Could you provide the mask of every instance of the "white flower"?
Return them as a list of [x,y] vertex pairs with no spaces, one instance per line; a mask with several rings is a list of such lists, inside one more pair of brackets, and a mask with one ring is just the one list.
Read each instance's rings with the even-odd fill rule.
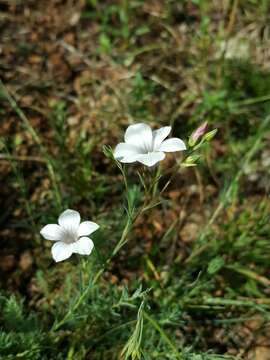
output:
[[73,253],[77,253],[83,255],[89,255],[94,247],[93,241],[90,238],[86,237],[95,231],[100,227],[96,223],[89,221],[85,221],[80,223],[80,216],[79,212],[73,210],[67,209],[59,216],[58,220],[58,224],[49,224],[41,229],[40,233],[46,240],[57,241],[51,248],[53,259],[57,262],[64,260],[70,257]]
[[125,132],[125,142],[117,145],[114,152],[114,158],[123,163],[132,163],[137,161],[145,165],[150,167],[154,165],[165,158],[165,152],[173,152],[186,150],[186,146],[182,140],[178,138],[172,138],[165,140],[171,131],[171,127],[169,126],[163,127],[157,130],[152,131],[149,125],[141,123],[130,125]]

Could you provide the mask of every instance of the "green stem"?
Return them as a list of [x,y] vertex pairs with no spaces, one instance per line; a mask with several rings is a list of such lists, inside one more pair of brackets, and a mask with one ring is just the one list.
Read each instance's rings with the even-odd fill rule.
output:
[[227,299],[216,297],[212,298],[206,298],[204,299],[200,302],[194,302],[194,303],[189,300],[188,299],[188,303],[184,306],[189,307],[195,307],[206,306],[210,307],[215,306],[221,306],[225,307],[227,306],[248,307],[254,307],[269,308],[270,304],[270,300],[266,298],[267,299],[252,299],[254,300],[246,299]]
[[143,310],[143,315],[146,320],[150,322],[153,327],[158,331],[165,343],[171,348],[178,360],[183,360],[183,359],[176,347],[164,331],[154,319],[144,311]]
[[61,321],[60,321],[54,325],[53,326],[51,330],[51,331],[55,331],[59,329],[67,320],[74,311],[76,311],[79,306],[82,302],[86,296],[89,290],[90,286],[88,285],[85,290],[81,293],[81,295],[75,304],[66,314]]
[[128,207],[128,211],[129,215],[130,215],[132,211],[131,206],[129,195],[128,186],[127,178],[126,176],[125,169],[122,165],[122,164],[117,161],[117,165],[120,170],[122,174],[125,187],[127,201]]
[[159,180],[161,173],[161,167],[159,162],[159,165],[158,165],[154,179],[153,186],[152,197],[154,198],[156,195],[158,188]]
[[270,101],[270,94],[266,95],[259,97],[252,98],[243,100],[238,102],[237,105],[244,106],[256,104],[262,102]]

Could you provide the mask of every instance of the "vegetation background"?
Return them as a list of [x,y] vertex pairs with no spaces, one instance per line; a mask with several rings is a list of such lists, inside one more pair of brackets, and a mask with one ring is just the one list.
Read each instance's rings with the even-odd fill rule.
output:
[[[270,359],[270,223],[269,219],[270,161],[270,4],[268,0],[166,0],[116,0],[112,1],[84,0],[5,0],[0,2],[0,63],[1,81],[0,126],[0,233],[1,245],[0,268],[0,359],[141,359],[212,359]],[[138,219],[126,245],[106,269],[98,284],[91,288],[78,306],[74,306],[82,291],[81,284],[91,281],[118,240],[123,227],[125,214],[122,178],[118,168],[102,152],[103,145],[115,146],[122,138],[125,129],[129,124],[141,121],[148,123],[155,128],[172,124],[174,135],[187,141],[191,131],[207,120],[210,128],[218,128],[217,136],[203,151],[200,164],[196,167],[181,169],[164,192],[159,205]],[[94,235],[95,253],[81,263],[82,272],[75,256],[62,263],[54,264],[50,252],[51,243],[42,239],[39,234],[41,227],[56,220],[60,212],[68,207],[79,210],[83,219],[90,219],[101,225],[101,230]],[[141,202],[142,196],[135,166],[129,166],[130,193],[135,202]],[[166,170],[175,163],[172,155],[161,164]],[[53,325],[68,314],[67,321],[56,329]]]

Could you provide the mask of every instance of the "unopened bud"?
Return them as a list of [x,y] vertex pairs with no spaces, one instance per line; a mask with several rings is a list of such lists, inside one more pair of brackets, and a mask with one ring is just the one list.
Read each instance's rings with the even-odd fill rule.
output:
[[195,130],[191,135],[189,140],[189,144],[190,146],[194,146],[199,138],[204,134],[208,125],[207,121],[206,121]]
[[202,157],[199,155],[190,155],[192,156],[188,156],[184,162],[183,161],[182,166],[187,167],[189,167],[196,166],[196,162]]
[[217,132],[217,129],[215,129],[207,133],[203,136],[203,140],[207,141],[207,142],[213,139]]

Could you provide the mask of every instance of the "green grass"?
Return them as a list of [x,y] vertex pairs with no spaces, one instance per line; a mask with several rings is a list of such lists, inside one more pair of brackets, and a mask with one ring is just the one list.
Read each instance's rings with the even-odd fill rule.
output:
[[[12,254],[16,262],[11,269],[5,269],[1,277],[0,318],[0,359],[87,359],[96,360],[133,359],[181,360],[260,359],[254,355],[260,343],[269,337],[270,305],[269,293],[270,285],[269,261],[270,255],[269,146],[270,126],[270,74],[264,54],[267,50],[267,30],[263,41],[260,35],[263,29],[268,29],[268,1],[234,1],[219,6],[206,1],[158,2],[154,4],[135,0],[106,2],[88,0],[81,10],[80,33],[72,51],[64,49],[67,60],[73,50],[83,61],[73,74],[76,81],[64,78],[63,95],[59,96],[57,79],[51,78],[51,95],[40,82],[40,89],[31,93],[20,77],[16,81],[4,77],[1,86],[1,117],[6,124],[16,119],[15,129],[1,136],[0,155],[3,213],[0,217],[4,259]],[[172,178],[166,172],[176,163],[173,157],[162,164],[160,183],[145,194],[143,179],[154,177],[154,172],[144,174],[142,168],[135,166],[118,167],[111,157],[110,151],[123,137],[124,130],[130,123],[142,121],[156,127],[173,125],[173,134],[187,141],[192,131],[204,121],[208,121],[210,130],[218,128],[215,138],[195,153],[200,155],[196,167],[180,167]],[[61,263],[53,263],[50,252],[51,243],[40,238],[39,231],[45,224],[55,222],[60,212],[68,207],[79,210],[83,219],[90,219],[100,224],[100,231],[94,234],[95,251],[88,257],[74,257]],[[240,46],[238,35],[249,44],[249,55],[229,54],[231,38]],[[32,46],[20,38],[15,53],[27,63]],[[156,195],[151,206],[133,221],[151,192]],[[24,253],[30,251],[31,265],[25,268],[21,260]],[[35,105],[25,106],[22,99],[26,95],[34,96]],[[91,51],[81,54],[85,41],[92,46]],[[42,122],[36,123],[39,109]],[[126,174],[127,192],[122,174]]]

